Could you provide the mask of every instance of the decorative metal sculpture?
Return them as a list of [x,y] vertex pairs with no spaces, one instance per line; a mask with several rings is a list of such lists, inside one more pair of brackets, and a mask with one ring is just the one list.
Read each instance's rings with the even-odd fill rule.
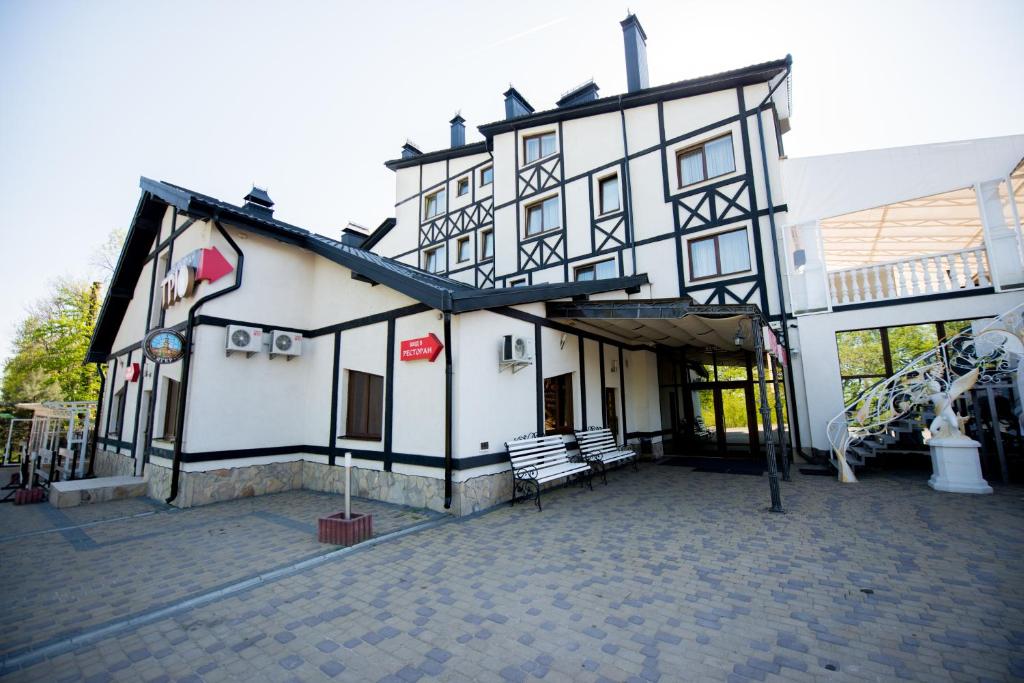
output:
[[884,434],[893,422],[902,418],[918,407],[931,403],[935,409],[935,417],[928,429],[935,439],[963,436],[960,430],[966,420],[954,412],[954,401],[976,384],[982,385],[1013,381],[1024,356],[1024,303],[987,322],[981,321],[977,332],[972,326],[912,360],[900,371],[865,391],[828,423],[827,433],[832,449],[831,460],[839,471],[839,481],[857,482],[849,458],[867,439]]

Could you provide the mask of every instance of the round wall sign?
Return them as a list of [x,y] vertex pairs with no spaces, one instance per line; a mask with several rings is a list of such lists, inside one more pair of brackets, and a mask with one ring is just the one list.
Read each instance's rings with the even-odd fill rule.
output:
[[146,337],[143,346],[143,352],[148,359],[157,364],[168,364],[179,360],[184,356],[185,348],[185,339],[180,333],[172,329],[163,328],[151,331]]

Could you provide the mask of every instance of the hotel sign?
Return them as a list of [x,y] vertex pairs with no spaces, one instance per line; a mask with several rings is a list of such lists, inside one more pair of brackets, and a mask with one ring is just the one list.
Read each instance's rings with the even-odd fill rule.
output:
[[175,262],[161,283],[161,304],[164,309],[183,299],[191,296],[197,283],[202,281],[213,282],[232,271],[233,267],[216,248],[216,247],[194,250],[181,259]]
[[401,341],[400,348],[400,360],[405,361],[409,361],[426,359],[431,362],[435,361],[444,347],[439,338],[431,332],[427,336],[418,338]]
[[146,337],[143,343],[143,352],[146,358],[157,364],[166,364],[175,362],[183,357],[185,352],[185,339],[178,331],[168,328],[159,328],[150,332]]

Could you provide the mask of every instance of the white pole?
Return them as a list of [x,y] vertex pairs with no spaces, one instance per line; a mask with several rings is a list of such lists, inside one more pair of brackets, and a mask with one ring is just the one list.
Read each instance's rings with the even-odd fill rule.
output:
[[351,498],[350,494],[351,482],[351,464],[352,456],[350,452],[346,452],[344,456],[345,478],[345,520],[349,520],[351,516]]
[[5,465],[9,464],[10,460],[11,443],[13,434],[13,428],[15,420],[11,419],[9,423],[9,430],[2,462]]

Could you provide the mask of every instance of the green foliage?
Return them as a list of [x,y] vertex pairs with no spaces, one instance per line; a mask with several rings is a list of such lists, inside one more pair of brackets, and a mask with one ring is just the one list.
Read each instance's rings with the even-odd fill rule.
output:
[[99,309],[99,284],[61,280],[56,283],[51,294],[37,305],[19,327],[15,337],[13,354],[4,366],[0,391],[5,402],[31,402],[49,400],[64,400],[71,401],[94,400],[98,396],[99,379],[93,367],[83,365]]

